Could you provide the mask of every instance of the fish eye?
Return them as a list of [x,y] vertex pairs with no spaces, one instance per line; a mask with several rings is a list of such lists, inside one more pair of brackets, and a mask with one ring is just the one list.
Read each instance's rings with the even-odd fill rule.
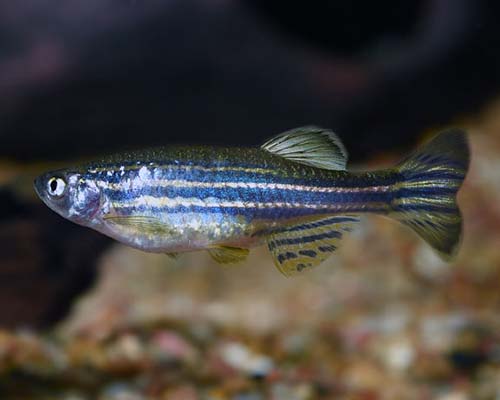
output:
[[63,195],[66,187],[66,182],[61,178],[57,177],[53,177],[51,178],[50,178],[47,185],[48,193],[52,196],[59,197]]

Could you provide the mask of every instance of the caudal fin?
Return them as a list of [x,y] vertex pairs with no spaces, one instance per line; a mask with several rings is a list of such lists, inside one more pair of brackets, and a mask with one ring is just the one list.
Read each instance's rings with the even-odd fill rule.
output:
[[439,134],[414,152],[397,166],[402,178],[398,192],[392,203],[393,209],[391,216],[413,229],[445,259],[449,259],[455,255],[460,241],[462,229],[462,219],[456,200],[456,196],[468,170],[470,153],[466,133],[459,129],[450,129]]

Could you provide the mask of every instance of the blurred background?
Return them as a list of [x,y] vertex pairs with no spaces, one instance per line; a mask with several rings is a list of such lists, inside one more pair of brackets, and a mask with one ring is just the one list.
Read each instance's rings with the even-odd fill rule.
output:
[[[500,51],[499,3],[484,0],[340,1],[291,2],[258,0],[0,0],[0,398],[5,399],[309,399],[500,399]],[[350,166],[372,168],[389,165],[421,141],[441,129],[454,125],[469,129],[473,156],[470,173],[459,197],[465,220],[465,234],[461,253],[453,264],[444,264],[409,230],[383,218],[366,218],[333,258],[317,269],[293,279],[286,279],[276,270],[265,248],[256,249],[244,264],[227,268],[216,266],[205,253],[187,254],[177,260],[128,249],[97,233],[65,221],[42,204],[32,191],[32,179],[43,170],[126,149],[176,143],[258,145],[274,134],[309,123],[333,129],[342,138],[350,154]]]

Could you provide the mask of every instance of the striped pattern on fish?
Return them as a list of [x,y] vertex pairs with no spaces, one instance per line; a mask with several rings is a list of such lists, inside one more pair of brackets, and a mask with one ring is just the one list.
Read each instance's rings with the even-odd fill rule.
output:
[[144,250],[169,253],[206,249],[220,262],[240,260],[247,253],[246,248],[266,242],[279,269],[287,275],[315,265],[335,250],[341,237],[351,230],[357,214],[370,213],[388,215],[411,227],[441,253],[446,256],[454,253],[460,234],[461,220],[455,197],[468,167],[468,149],[464,132],[452,131],[440,135],[394,168],[371,172],[349,172],[345,170],[347,153],[336,136],[320,128],[306,127],[282,133],[259,148],[170,147],[115,155],[101,161],[72,169],[50,172],[39,177],[35,183],[35,189],[48,206],[65,217],[83,225],[91,227],[124,243]]

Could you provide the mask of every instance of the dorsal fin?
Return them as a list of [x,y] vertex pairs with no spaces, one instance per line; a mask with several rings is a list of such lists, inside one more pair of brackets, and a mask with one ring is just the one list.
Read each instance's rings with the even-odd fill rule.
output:
[[348,156],[346,151],[341,141],[332,131],[313,126],[307,126],[298,128],[279,134],[262,145],[261,148],[274,154],[296,162],[319,168],[334,170],[345,170]]

